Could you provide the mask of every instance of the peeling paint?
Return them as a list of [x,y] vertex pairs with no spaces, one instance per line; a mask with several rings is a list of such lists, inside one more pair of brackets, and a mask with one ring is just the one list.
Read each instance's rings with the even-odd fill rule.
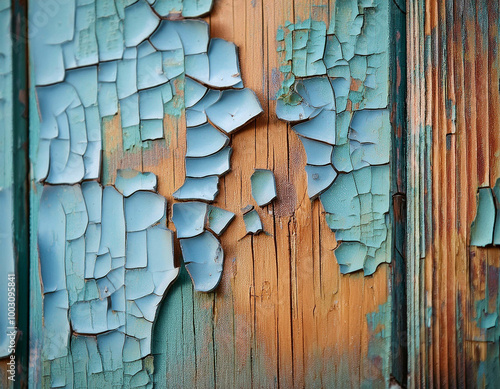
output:
[[312,201],[319,197],[326,212],[326,220],[340,244],[335,251],[341,272],[348,273],[363,270],[365,275],[373,274],[379,264],[391,260],[391,231],[389,215],[391,130],[388,106],[389,66],[389,7],[386,1],[378,0],[366,1],[350,0],[335,3],[335,11],[328,29],[324,22],[307,19],[294,24],[289,22],[277,31],[278,49],[282,61],[280,67],[284,80],[277,96],[276,114],[280,119],[292,123],[292,128],[303,144],[307,158],[306,170],[308,182],[307,187],[308,195]]
[[212,8],[213,4],[213,0],[159,0],[154,2],[154,7],[155,11],[163,17],[179,13],[184,17],[197,17],[202,16],[210,12]]
[[259,215],[252,205],[250,205],[242,209],[244,222],[246,229],[247,234],[256,235],[263,231],[263,226]]
[[[35,167],[36,180],[52,184],[75,184],[85,180],[100,179],[103,122],[116,115],[120,115],[123,134],[123,150],[131,151],[145,142],[164,138],[164,115],[180,116],[185,108],[187,125],[186,181],[174,194],[175,199],[213,201],[217,194],[219,177],[229,172],[231,151],[229,134],[235,132],[263,111],[254,92],[244,88],[240,73],[237,49],[234,44],[218,38],[210,39],[208,24],[201,20],[172,20],[172,16],[195,17],[207,13],[212,8],[212,1],[157,1],[152,5],[144,0],[135,1],[76,4],[63,3],[55,16],[59,22],[47,24],[32,40],[36,90],[41,120],[37,163]],[[142,195],[134,194],[136,185],[146,185],[145,190],[154,190],[156,182],[145,183],[151,179],[141,175],[125,188],[122,181],[124,172],[119,172],[116,187],[127,198],[126,205]],[[33,3],[32,12],[38,14],[46,11],[41,1]],[[46,50],[55,56],[45,62]],[[184,99],[183,104],[176,103],[178,96]],[[137,213],[136,219],[144,215]]]
[[186,79],[184,93],[186,120],[186,138],[187,148],[185,158],[186,177],[182,186],[175,191],[173,195],[176,200],[198,200],[189,202],[174,204],[172,220],[176,227],[186,268],[192,280],[195,290],[203,292],[213,291],[219,283],[222,276],[223,250],[217,236],[223,233],[234,217],[233,213],[200,202],[213,202],[218,194],[219,178],[229,172],[232,149],[229,145],[231,135],[264,111],[254,92],[249,89],[245,89],[241,78],[237,50],[234,44],[221,39],[210,39],[207,24],[201,21],[181,24],[164,21],[152,37],[152,41],[157,47],[168,48],[160,45],[169,45],[172,31],[177,31],[185,54],[185,67]]
[[203,292],[209,292],[215,289],[219,283],[222,275],[223,264],[224,256],[221,244],[215,236],[210,231],[205,231],[196,237],[180,239],[180,243],[186,268],[193,282],[195,290]]
[[115,188],[125,197],[129,197],[134,193],[140,190],[156,191],[157,187],[157,177],[152,173],[147,172],[145,173],[140,172],[133,169],[120,169],[117,171],[117,175],[115,183]]
[[481,353],[472,361],[477,364],[476,369],[476,383],[477,387],[484,387],[493,382],[497,381],[500,374],[499,362],[500,356],[500,327],[499,323],[500,303],[498,296],[498,286],[500,283],[500,271],[496,265],[487,265],[485,272],[486,275],[484,289],[484,298],[474,301],[474,306],[472,308],[475,313],[472,318],[472,324],[479,329],[479,332],[474,332],[475,336],[470,340],[480,342],[481,346]]
[[[137,1],[76,4],[68,2],[58,5],[57,19],[60,23],[46,23],[32,39],[32,52],[35,70],[36,91],[41,119],[40,136],[35,174],[37,180],[53,184],[73,184],[83,180],[99,178],[100,166],[102,121],[120,113],[123,136],[123,147],[125,151],[142,146],[143,142],[164,138],[164,115],[180,115],[179,109],[174,103],[178,93],[183,93],[184,85],[174,86],[177,80],[188,75],[187,87],[196,84],[206,92],[206,88],[193,80],[214,88],[243,88],[235,44],[219,39],[210,40],[207,22],[199,20],[161,20],[145,0]],[[247,89],[215,91],[216,99],[190,102],[186,96],[186,107],[204,117],[197,119],[197,125],[205,124],[209,118],[220,129],[229,133],[236,130],[262,111],[254,93]],[[184,16],[198,16],[211,10],[211,2],[166,2],[155,2],[154,8],[162,17],[178,11]],[[46,13],[41,0],[32,4],[33,15]],[[193,115],[187,114],[189,127]]]
[[125,197],[112,186],[102,187],[95,180],[76,185],[44,186],[40,206],[38,240],[43,290],[43,338],[44,382],[51,387],[90,387],[118,385],[135,388],[135,380],[150,386],[153,372],[148,370],[147,358],[151,357],[151,340],[153,323],[160,303],[167,289],[177,277],[179,269],[174,266],[173,233],[165,227],[166,217],[166,199],[151,191],[150,181],[137,181],[138,175],[127,173],[120,176],[124,188],[135,188],[129,197]]
[[223,234],[229,225],[233,220],[235,218],[235,214],[231,212],[209,204],[208,213],[207,228],[209,229],[219,236]]
[[471,235],[470,246],[484,247],[492,245],[500,245],[500,179],[498,179],[493,188],[479,188],[478,190],[476,215],[474,220],[471,225]]
[[274,175],[272,171],[265,169],[256,169],[251,177],[251,181],[252,195],[255,200],[260,207],[266,206],[270,203],[277,197],[276,190],[276,184]]
[[382,388],[389,387],[390,368],[388,356],[391,351],[391,319],[392,301],[390,297],[386,303],[379,305],[377,311],[371,313],[366,316],[369,332],[369,336],[367,362],[367,370],[366,375],[371,378],[363,380],[360,386],[362,388]]

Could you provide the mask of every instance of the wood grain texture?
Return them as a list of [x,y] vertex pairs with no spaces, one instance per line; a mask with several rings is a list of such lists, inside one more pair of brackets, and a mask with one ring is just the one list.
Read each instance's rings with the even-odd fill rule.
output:
[[[248,387],[387,387],[395,364],[399,364],[397,378],[402,380],[405,375],[404,348],[400,348],[405,323],[394,324],[393,317],[401,318],[404,305],[394,306],[404,298],[402,256],[398,256],[398,272],[389,264],[382,264],[372,276],[364,277],[361,273],[342,275],[333,253],[337,244],[334,234],[327,225],[320,201],[311,202],[307,196],[306,155],[298,138],[287,124],[277,119],[275,96],[281,84],[276,36],[277,29],[286,23],[312,18],[328,24],[335,9],[335,0],[217,0],[208,20],[211,36],[234,42],[239,48],[241,72],[245,85],[256,92],[264,109],[264,114],[232,137],[231,173],[221,179],[215,205],[235,213],[237,217],[221,238],[225,259],[222,281],[214,294],[194,293],[188,274],[184,270],[167,294],[157,318],[154,331],[155,387],[231,388]],[[164,125],[165,140],[147,142],[147,147],[123,151],[120,113],[104,124],[102,185],[113,184],[118,168],[133,168],[158,175],[158,190],[168,201],[169,229],[176,230],[171,220],[172,193],[182,185],[185,176],[184,159],[186,148],[185,114],[183,110],[180,116],[165,118]],[[42,369],[39,364],[41,323],[41,303],[36,234],[31,235],[31,292],[32,300],[30,380],[34,387],[40,387]],[[276,176],[278,199],[264,208],[257,207],[251,195],[250,178],[255,168],[271,169]],[[240,209],[248,204],[255,205],[267,233],[247,237]],[[399,125],[395,138],[404,136],[404,110],[395,103],[404,97],[404,82],[392,88],[393,121]],[[31,159],[36,158],[38,120],[33,87],[31,93]],[[31,184],[31,227],[36,231],[40,185]],[[405,184],[404,175],[395,170],[400,175],[393,189],[400,194],[399,222],[403,222]],[[404,78],[404,65],[396,66],[397,59],[404,60],[403,52],[393,52],[393,76],[395,80]],[[175,80],[176,96],[183,97],[183,76]],[[404,143],[395,142],[394,153],[403,153]],[[397,299],[393,293],[393,282],[399,290]],[[176,255],[180,264],[180,250],[176,242]],[[404,40],[404,31],[399,28],[399,39]],[[400,254],[405,252],[401,243]]]
[[[275,114],[275,97],[280,85],[276,30],[286,22],[311,17],[328,23],[334,8],[334,1],[264,1],[219,0],[208,19],[212,36],[234,42],[239,48],[241,71],[245,86],[257,92],[265,113],[232,137],[233,154],[231,172],[221,180],[221,189],[215,204],[236,213],[237,217],[221,239],[225,254],[224,274],[216,293],[205,295],[193,292],[186,274],[182,274],[166,298],[155,327],[156,387],[175,387],[182,384],[194,387],[359,387],[364,385],[385,386],[389,383],[391,364],[391,267],[383,264],[372,277],[364,277],[360,274],[341,275],[332,251],[336,246],[334,234],[326,224],[322,207],[318,201],[311,203],[307,196],[304,152],[298,138],[285,123],[278,120]],[[182,117],[174,127],[169,147],[160,146],[162,158],[155,150],[148,164],[143,151],[142,168],[159,174],[159,191],[170,200],[169,194],[182,183],[185,168],[181,163],[185,148],[183,121]],[[278,200],[263,208],[256,207],[267,233],[256,236],[246,236],[240,209],[248,204],[256,205],[251,196],[250,178],[255,168],[271,169],[277,178]]]
[[[426,1],[408,2],[408,80],[409,124],[408,171],[409,205],[412,201],[417,207],[408,209],[408,220],[411,225],[408,229],[407,251],[410,266],[407,275],[409,283],[420,284],[421,288],[408,291],[408,304],[415,308],[407,314],[416,318],[416,312],[426,313],[418,323],[409,321],[409,344],[420,345],[420,350],[415,349],[409,354],[411,383],[416,386],[449,387],[483,387],[495,385],[500,377],[498,366],[498,323],[490,328],[481,328],[481,308],[487,314],[497,313],[499,249],[470,247],[470,227],[476,212],[476,195],[479,187],[492,187],[500,174],[499,93],[498,31],[499,13],[498,4],[494,2],[465,0],[438,2]],[[425,229],[426,245],[419,250],[414,248],[416,233],[420,227]],[[426,212],[419,218],[418,206]],[[417,263],[424,266],[417,270]]]

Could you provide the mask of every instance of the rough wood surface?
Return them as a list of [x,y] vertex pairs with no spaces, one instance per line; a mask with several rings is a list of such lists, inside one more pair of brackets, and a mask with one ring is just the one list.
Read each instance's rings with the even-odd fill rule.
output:
[[[392,282],[401,283],[401,278],[395,278],[391,265],[382,264],[372,276],[364,277],[362,273],[341,275],[333,251],[337,243],[325,220],[323,209],[319,201],[311,202],[307,196],[306,157],[297,135],[275,115],[275,96],[281,84],[276,36],[277,29],[286,23],[311,18],[329,23],[336,1],[283,0],[267,1],[218,0],[208,20],[212,36],[234,42],[239,48],[241,71],[245,86],[257,92],[265,113],[232,137],[231,173],[222,178],[216,205],[235,213],[237,217],[221,239],[225,255],[224,274],[216,292],[208,294],[194,293],[188,274],[184,271],[168,293],[158,316],[154,331],[155,387],[284,387],[388,387],[393,364],[405,362],[395,360],[391,350],[398,347],[403,327],[399,322],[394,343],[393,317],[400,314],[400,307],[393,307]],[[150,142],[149,147],[135,148],[133,152],[123,150],[119,114],[104,124],[102,185],[113,184],[117,168],[133,168],[158,175],[158,192],[167,198],[169,205],[168,227],[176,230],[171,220],[172,193],[182,184],[185,175],[184,162],[186,133],[184,111],[180,116],[165,119],[165,140]],[[37,388],[41,380],[39,335],[41,330],[41,303],[36,235],[31,240],[31,289],[33,309],[30,382]],[[251,195],[250,178],[255,168],[271,169],[275,174],[278,190],[278,200],[263,208],[257,207]],[[240,209],[248,204],[255,205],[267,232],[256,236],[246,236]],[[35,158],[38,122],[35,101],[31,101],[31,159]],[[37,226],[39,186],[31,185],[31,226]],[[182,97],[182,79],[175,83],[178,96]],[[398,121],[402,122],[402,112],[394,101],[393,111],[398,111]],[[404,185],[401,180],[395,190],[404,196]],[[394,65],[394,78],[402,70]]]
[[[408,2],[408,42],[409,86],[408,90],[410,138],[422,140],[409,146],[409,167],[414,173],[408,184],[414,189],[412,200],[425,210],[424,219],[418,220],[418,212],[409,209],[408,217],[414,231],[425,227],[427,240],[425,250],[416,250],[414,255],[408,245],[408,253],[413,255],[411,262],[418,263],[418,255],[422,256],[423,269],[408,269],[408,282],[423,285],[423,289],[416,289],[408,295],[408,303],[414,306],[413,315],[420,311],[422,319],[413,327],[409,326],[409,342],[421,347],[409,355],[412,381],[415,386],[448,387],[486,387],[498,383],[498,321],[490,328],[481,328],[482,315],[497,314],[499,248],[478,248],[470,246],[470,227],[476,213],[476,195],[479,187],[492,187],[500,175],[499,134],[499,88],[498,31],[499,11],[497,3],[482,1],[466,1],[436,3],[431,1]],[[418,235],[409,233],[410,240]]]
[[[389,308],[390,268],[383,264],[372,277],[364,277],[360,274],[341,275],[332,251],[336,246],[335,237],[326,224],[319,201],[311,203],[306,194],[305,155],[297,137],[286,124],[276,118],[274,97],[280,85],[276,47],[276,30],[288,20],[306,19],[310,16],[328,23],[335,2],[281,1],[272,2],[229,0],[215,2],[214,10],[209,18],[211,36],[233,41],[239,48],[242,75],[246,86],[256,91],[265,111],[255,122],[232,137],[232,172],[223,179],[217,205],[236,213],[237,217],[222,238],[226,258],[221,285],[213,295],[193,294],[187,275],[182,275],[167,296],[155,329],[156,358],[156,383],[158,387],[185,385],[196,387],[211,385],[223,387],[355,387],[371,382],[384,387],[389,380],[389,354],[376,354],[371,349],[383,336],[382,343],[389,344],[391,310],[380,308],[385,304]],[[274,170],[278,187],[278,200],[263,209],[257,208],[267,234],[246,237],[240,208],[253,203],[250,188],[250,177],[255,167]],[[184,143],[181,119],[176,139],[163,152],[162,168],[154,171],[160,178],[160,192],[167,197],[183,178],[185,168],[181,165]],[[158,161],[156,152],[150,164],[143,154],[143,167],[154,167]],[[369,324],[368,316],[379,312],[378,316]]]

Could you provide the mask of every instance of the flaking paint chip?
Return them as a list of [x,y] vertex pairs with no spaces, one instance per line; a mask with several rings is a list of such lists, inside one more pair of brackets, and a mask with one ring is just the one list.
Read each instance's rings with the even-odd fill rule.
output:
[[253,207],[249,205],[242,210],[244,222],[247,234],[256,235],[263,231],[263,226],[260,218],[258,213]]
[[208,231],[202,232],[202,234],[192,238],[180,239],[180,243],[183,257],[188,272],[193,282],[195,290],[203,292],[209,292],[215,289],[219,283],[222,275],[223,264],[224,256],[222,248],[218,240]]
[[260,207],[266,206],[270,203],[277,197],[276,190],[276,184],[274,175],[271,170],[263,169],[255,169],[255,170],[251,177],[251,185],[252,195],[254,199]]

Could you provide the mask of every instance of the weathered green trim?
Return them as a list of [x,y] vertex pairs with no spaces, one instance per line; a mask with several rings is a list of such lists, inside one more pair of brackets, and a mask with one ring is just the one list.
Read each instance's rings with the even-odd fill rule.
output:
[[391,276],[392,289],[390,298],[391,304],[391,337],[392,341],[390,349],[392,365],[391,373],[397,382],[406,387],[407,381],[407,318],[405,249],[406,249],[405,235],[407,226],[406,221],[406,156],[407,138],[406,95],[407,84],[406,79],[406,6],[392,2],[390,9],[390,20],[391,24],[390,31],[391,40],[390,49],[390,77],[391,83],[390,98],[392,130],[392,171],[391,190],[393,202],[391,209],[391,218],[393,222],[392,272]]
[[18,371],[14,387],[17,388],[26,387],[28,382],[29,336],[29,317],[30,313],[29,282],[29,226],[27,222],[29,217],[29,185],[28,150],[28,73],[27,50],[27,5],[25,1],[15,0],[13,4],[12,35],[13,39],[13,110],[14,160],[13,168],[14,178],[14,218],[15,246],[17,253],[17,307],[19,339],[16,349]]

